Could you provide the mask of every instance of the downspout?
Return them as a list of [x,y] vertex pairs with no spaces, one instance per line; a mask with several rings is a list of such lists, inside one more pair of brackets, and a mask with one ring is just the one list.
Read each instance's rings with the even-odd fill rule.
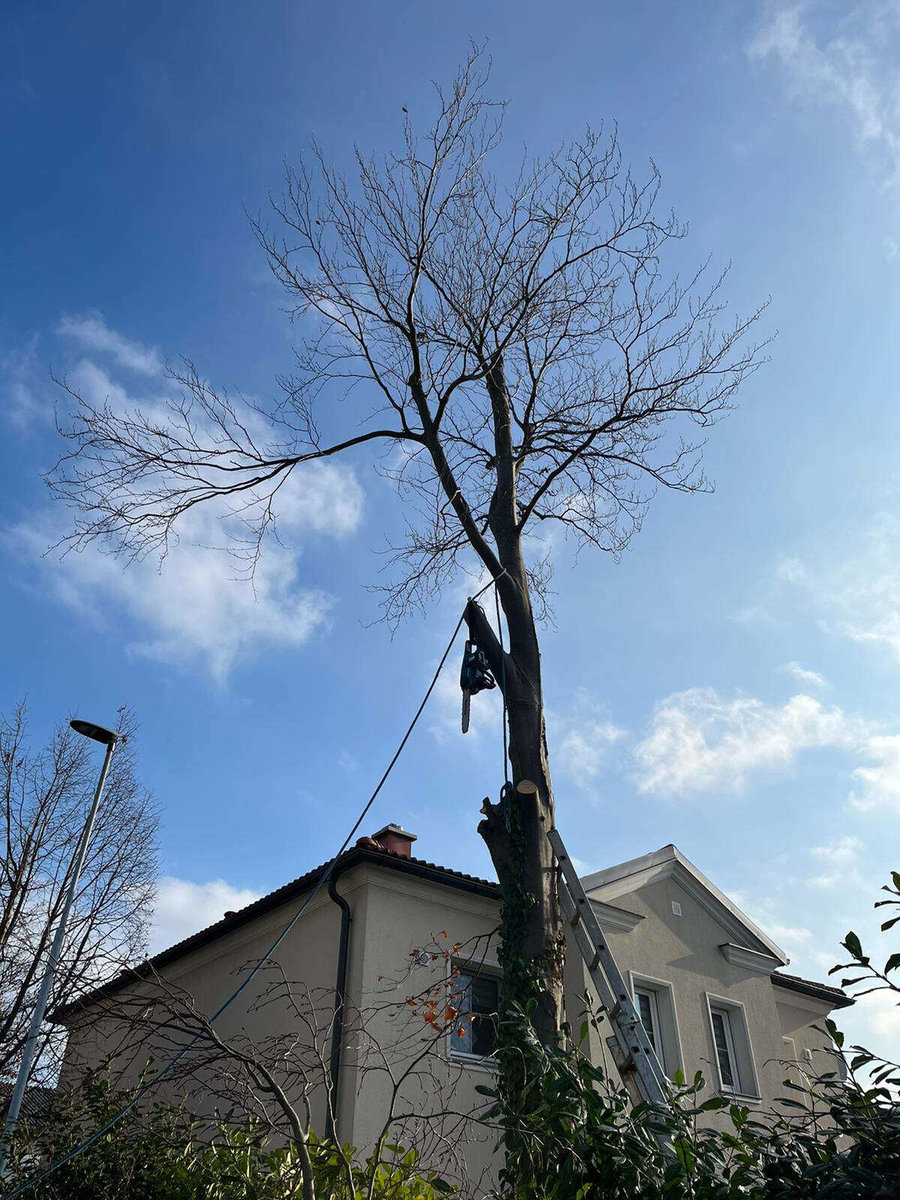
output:
[[331,1141],[337,1141],[337,1119],[340,1091],[340,1078],[345,1014],[346,992],[351,920],[351,909],[346,899],[337,892],[336,883],[339,867],[329,877],[327,892],[330,898],[341,910],[341,920],[336,977],[329,1071],[331,1091],[326,1133]]

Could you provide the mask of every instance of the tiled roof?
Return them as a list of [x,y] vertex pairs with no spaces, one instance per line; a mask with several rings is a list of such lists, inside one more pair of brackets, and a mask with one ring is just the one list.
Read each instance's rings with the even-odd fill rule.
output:
[[[51,1015],[52,1020],[63,1023],[78,1011],[114,993],[135,979],[148,975],[238,929],[261,916],[301,896],[314,886],[328,867],[328,863],[323,863],[301,876],[131,968],[126,969],[86,995],[56,1009]],[[335,875],[357,865],[366,864],[384,867],[442,885],[463,890],[492,899],[499,899],[500,891],[498,883],[417,858],[408,857],[375,845],[371,839],[361,839],[362,844],[358,844],[337,858]],[[772,976],[773,983],[783,988],[830,1002],[833,1007],[846,1007],[854,1001],[838,988],[777,971]]]
[[[328,866],[326,862],[235,912],[184,939],[131,968],[127,968],[97,988],[70,1003],[57,1007],[51,1015],[52,1020],[63,1023],[77,1011],[115,992],[135,979],[148,975],[304,894],[318,881]],[[337,858],[334,875],[363,863],[389,868],[433,882],[495,899],[499,899],[499,885],[495,882],[372,845],[356,845]]]
[[[40,1118],[44,1116],[55,1094],[53,1088],[36,1085],[26,1086],[21,1109],[21,1116],[25,1118]],[[5,1117],[12,1094],[14,1085],[10,1083],[0,1082],[0,1116]]]
[[833,1007],[848,1007],[855,1001],[839,988],[814,981],[780,971],[775,971],[771,977],[773,983],[783,988],[814,997],[831,1003]]

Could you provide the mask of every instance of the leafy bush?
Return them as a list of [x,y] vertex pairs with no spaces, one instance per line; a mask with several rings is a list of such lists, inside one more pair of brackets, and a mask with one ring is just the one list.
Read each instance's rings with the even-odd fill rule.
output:
[[[193,1138],[192,1126],[178,1110],[156,1105],[138,1115],[132,1111],[84,1152],[73,1158],[46,1180],[29,1189],[27,1200],[94,1200],[117,1197],[130,1200],[188,1200],[196,1195],[191,1178],[190,1148]],[[11,1147],[9,1185],[17,1185],[39,1174],[48,1163],[60,1160],[73,1149],[93,1130],[101,1128],[128,1099],[128,1095],[113,1092],[103,1080],[93,1080],[78,1091],[60,1095],[39,1123],[22,1122]]]
[[[699,1072],[688,1085],[678,1074],[674,1081],[671,1111],[662,1112],[646,1104],[634,1106],[627,1092],[604,1074],[569,1036],[560,1047],[547,1049],[535,1038],[526,1014],[513,1012],[507,1017],[517,1028],[503,1032],[505,1043],[516,1045],[520,1070],[510,1096],[502,1087],[478,1089],[496,1102],[489,1116],[500,1125],[505,1158],[498,1195],[505,1200],[820,1200],[900,1200],[900,1113],[892,1102],[890,1088],[900,1082],[897,1067],[892,1080],[862,1080],[856,1072],[870,1065],[871,1056],[853,1051],[846,1069],[843,1037],[830,1021],[824,1030],[834,1039],[835,1068],[805,1087],[784,1081],[791,1094],[782,1103],[783,1113],[755,1115],[746,1107],[716,1096],[700,1101],[705,1084]],[[703,1123],[709,1114],[721,1110],[727,1122],[724,1129]],[[595,1012],[588,1020],[599,1032],[604,1016]]]
[[[201,1127],[176,1108],[158,1105],[129,1113],[83,1152],[22,1194],[28,1200],[287,1200],[305,1195],[299,1145],[271,1146],[262,1128],[252,1122]],[[308,1150],[312,1169],[311,1192],[319,1200],[440,1200],[454,1190],[433,1173],[420,1173],[417,1153],[394,1146],[386,1147],[388,1156],[360,1161],[351,1145],[340,1147],[309,1134]],[[59,1099],[39,1126],[21,1125],[12,1149],[8,1190],[39,1175],[45,1165],[59,1160],[78,1145],[88,1131],[101,1128],[130,1098],[98,1080]]]
[[[829,1019],[821,1030],[830,1040],[834,1068],[802,1085],[787,1079],[779,1113],[758,1114],[718,1096],[700,1101],[705,1080],[699,1073],[689,1085],[677,1075],[671,1092],[672,1109],[660,1112],[645,1104],[634,1106],[627,1092],[580,1050],[591,1025],[599,1035],[604,1013],[593,1012],[575,1040],[567,1030],[561,1046],[547,1049],[536,1039],[527,1013],[512,1008],[500,1020],[501,1067],[496,1088],[478,1088],[495,1102],[489,1117],[499,1125],[505,1158],[498,1195],[505,1200],[804,1200],[900,1200],[900,1067],[860,1046],[845,1046],[844,1036]],[[890,991],[900,1004],[900,952],[891,953],[881,969],[875,966],[852,931],[842,943],[850,958],[831,972],[851,972],[840,981],[861,996],[873,991]],[[900,872],[893,872],[891,884],[881,889],[890,895],[875,905],[900,909]],[[709,1114],[722,1110],[725,1128],[705,1123]],[[900,922],[900,915],[891,915],[881,926],[887,931]]]
[[[545,1048],[537,1038],[527,1012],[509,1006],[499,1021],[501,1069],[496,1086],[477,1088],[493,1102],[485,1118],[498,1133],[505,1160],[495,1200],[900,1200],[900,1067],[859,1046],[848,1046],[831,1020],[821,1029],[831,1040],[834,1069],[802,1085],[787,1079],[779,1113],[761,1114],[718,1096],[703,1100],[704,1081],[700,1073],[689,1083],[676,1075],[668,1110],[633,1104],[628,1094],[581,1050],[590,1031],[603,1035],[604,1013],[591,1012],[576,1038],[567,1030],[560,1046]],[[29,1200],[270,1200],[437,1200],[454,1190],[438,1176],[421,1170],[415,1151],[387,1145],[381,1154],[362,1161],[350,1146],[338,1146],[309,1133],[305,1144],[271,1145],[262,1128],[252,1123],[200,1128],[179,1110],[161,1106],[130,1113],[84,1152],[26,1193]],[[96,1081],[57,1103],[38,1128],[21,1127],[13,1147],[11,1185],[33,1177],[42,1163],[56,1161],[77,1145],[87,1131],[100,1128],[127,1098]],[[851,971],[841,983],[858,991],[887,990],[900,998],[900,954],[892,953],[881,969],[875,966],[852,931],[842,943],[850,959],[834,971]],[[880,904],[900,908],[900,873],[894,873]],[[881,928],[890,930],[900,918],[892,915]]]

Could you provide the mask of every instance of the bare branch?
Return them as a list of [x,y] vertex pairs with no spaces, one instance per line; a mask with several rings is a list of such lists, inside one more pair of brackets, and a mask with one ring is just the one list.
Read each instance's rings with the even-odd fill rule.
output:
[[[481,49],[475,46],[449,91],[438,91],[437,117],[421,136],[407,117],[400,150],[379,160],[357,151],[355,182],[341,175],[314,145],[307,161],[286,173],[284,194],[272,198],[274,230],[255,217],[252,226],[303,336],[293,373],[280,379],[282,398],[266,407],[214,390],[190,363],[171,377],[181,393],[159,409],[128,412],[76,396],[75,415],[62,431],[73,444],[50,478],[51,488],[75,510],[74,545],[100,539],[131,555],[165,550],[184,516],[202,504],[244,523],[251,569],[276,519],[281,488],[304,463],[381,444],[404,453],[386,470],[412,505],[406,542],[394,547],[384,605],[394,621],[409,603],[424,604],[456,570],[465,547],[496,577],[505,560],[489,518],[505,456],[496,452],[497,410],[489,398],[491,373],[502,375],[513,477],[505,483],[520,535],[531,519],[558,522],[582,543],[618,553],[637,530],[655,487],[697,492],[708,487],[699,465],[702,443],[685,436],[690,425],[708,428],[727,410],[738,386],[761,362],[759,349],[745,343],[758,312],[719,333],[721,278],[703,290],[704,268],[685,285],[662,277],[665,250],[686,232],[671,214],[656,215],[661,178],[653,165],[643,181],[624,166],[615,128],[587,131],[543,158],[525,159],[512,180],[496,180],[488,165],[500,142],[503,107],[486,97],[487,71]],[[359,428],[322,441],[320,420],[333,427],[339,401],[358,396]],[[529,583],[542,595],[543,572],[534,570]]]

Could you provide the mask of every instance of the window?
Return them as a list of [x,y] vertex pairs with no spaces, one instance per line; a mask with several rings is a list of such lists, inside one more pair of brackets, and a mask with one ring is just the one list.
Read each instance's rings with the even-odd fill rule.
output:
[[728,1010],[717,1008],[711,1008],[711,1016],[715,1046],[720,1078],[723,1091],[741,1093],[741,1087],[730,1014]]
[[492,1055],[496,1047],[496,1020],[499,1004],[499,977],[488,970],[479,967],[474,969],[459,968],[453,991],[452,1002],[459,1012],[459,1020],[450,1034],[450,1053],[457,1057],[473,1057],[484,1058]]
[[[781,1065],[787,1074],[783,1082],[805,1089],[806,1079],[803,1068],[800,1063],[797,1056],[796,1044],[793,1038],[785,1035],[782,1039],[782,1060]],[[791,1098],[797,1103],[798,1099],[796,1090]]]
[[659,1057],[663,1059],[663,1050],[660,1040],[660,1028],[658,998],[656,993],[642,988],[635,988],[635,998],[640,1017],[651,1044]]
[[649,1039],[666,1075],[671,1078],[682,1065],[679,1033],[675,1007],[674,993],[670,984],[665,981],[636,976],[631,972],[630,979],[631,990],[637,1010]]
[[735,1094],[747,1099],[759,1099],[759,1090],[744,1006],[739,1002],[723,997],[707,995],[707,1001],[713,1054],[719,1077],[721,1092],[728,1094]]

